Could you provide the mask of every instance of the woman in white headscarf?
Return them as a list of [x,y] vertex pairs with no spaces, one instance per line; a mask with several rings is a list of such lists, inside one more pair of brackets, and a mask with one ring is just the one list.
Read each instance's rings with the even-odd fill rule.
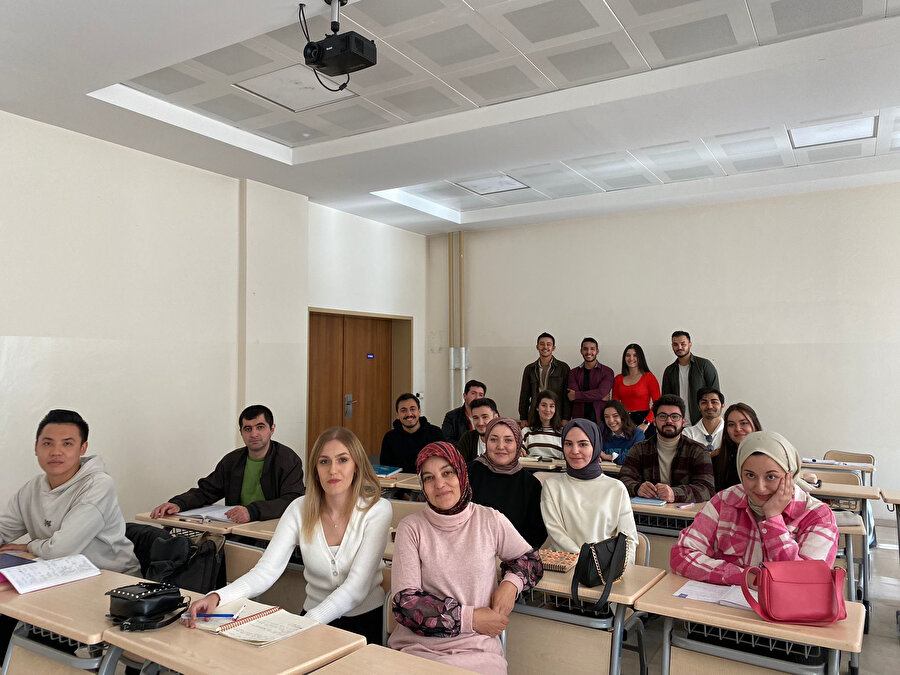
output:
[[833,565],[837,551],[838,531],[833,514],[828,506],[807,493],[808,485],[799,476],[801,464],[799,453],[787,439],[775,432],[760,431],[748,434],[740,443],[736,460],[741,483],[717,493],[696,517],[692,525],[682,530],[677,543],[671,551],[670,562],[673,571],[686,577],[717,584],[740,584],[744,569],[764,562],[806,559],[819,559]]

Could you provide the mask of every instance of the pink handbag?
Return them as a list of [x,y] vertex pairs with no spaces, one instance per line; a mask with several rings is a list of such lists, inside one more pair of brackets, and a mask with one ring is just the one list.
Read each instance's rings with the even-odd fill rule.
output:
[[[741,585],[746,600],[758,615],[766,621],[813,625],[824,625],[845,619],[847,615],[843,594],[845,570],[838,568],[832,569],[822,560],[768,561],[757,567],[746,568]],[[757,578],[758,602],[750,592],[750,575],[755,573]]]

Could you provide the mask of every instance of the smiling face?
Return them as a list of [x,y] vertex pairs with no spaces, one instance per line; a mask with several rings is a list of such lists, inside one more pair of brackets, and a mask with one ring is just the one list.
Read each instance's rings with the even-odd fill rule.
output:
[[552,399],[548,398],[542,398],[537,405],[537,410],[542,426],[546,427],[549,426],[556,412],[556,405]]
[[436,508],[442,510],[449,510],[458,503],[461,497],[461,490],[459,480],[454,469],[444,457],[431,457],[423,463],[421,473],[424,492],[429,503]]
[[566,436],[563,445],[563,451],[568,464],[574,469],[581,469],[589,464],[593,455],[593,446],[584,431],[577,427],[573,427]]
[[401,423],[404,430],[412,434],[419,429],[419,425],[420,409],[415,399],[410,398],[398,402],[396,414],[397,418]]
[[660,436],[668,439],[677,438],[681,433],[686,423],[679,407],[675,405],[660,405],[654,419],[654,423]]
[[718,418],[721,414],[722,408],[722,404],[717,394],[713,393],[709,393],[702,396],[699,401],[699,408],[703,419],[714,420]]
[[586,342],[588,341],[582,343],[581,350],[582,357],[586,365],[592,365],[596,360],[598,353],[598,345],[593,342]]
[[504,466],[514,462],[518,454],[518,449],[515,437],[513,433],[506,424],[497,423],[486,437],[486,453],[491,461],[500,466]]
[[753,454],[745,460],[741,468],[741,483],[744,490],[753,503],[760,507],[764,505],[778,489],[781,479],[786,476],[786,472],[769,456],[762,454]]
[[542,337],[537,343],[536,348],[539,353],[540,358],[547,361],[552,355],[552,354],[555,349],[555,345],[553,339],[546,337]]
[[671,344],[674,354],[680,359],[690,355],[691,343],[686,336],[678,336],[673,338],[672,339]]
[[732,442],[739,445],[743,438],[750,433],[757,431],[751,419],[743,412],[739,410],[734,410],[727,415],[725,422],[725,430]]
[[491,419],[499,416],[499,414],[494,412],[489,406],[481,406],[473,409],[471,418],[473,426],[479,435],[483,437],[487,426]]
[[622,428],[622,421],[619,412],[613,407],[607,407],[603,412],[604,421],[607,427],[614,433],[620,433]]
[[639,362],[636,350],[632,348],[625,351],[624,359],[626,365],[630,369],[634,369],[638,368]]
[[324,493],[333,496],[341,494],[351,489],[356,469],[356,465],[347,447],[338,440],[330,440],[323,445],[316,462],[316,468],[318,479]]
[[80,467],[80,457],[85,454],[87,447],[87,442],[82,442],[79,428],[74,424],[47,424],[41,431],[40,435],[35,444],[35,453],[41,468],[47,476],[51,489],[58,487],[72,478],[78,471]]

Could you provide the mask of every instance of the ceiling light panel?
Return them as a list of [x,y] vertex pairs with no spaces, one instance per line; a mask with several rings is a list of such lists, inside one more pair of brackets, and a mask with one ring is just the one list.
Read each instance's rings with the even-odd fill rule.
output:
[[408,122],[440,116],[475,108],[475,104],[453,89],[436,78],[431,78],[426,81],[407,85],[369,96],[368,100]]
[[508,175],[538,191],[552,199],[564,198],[594,193],[603,192],[601,188],[561,162],[554,162],[545,164],[508,171]]
[[879,114],[878,135],[876,143],[876,154],[883,154],[900,150],[900,107],[882,109]]
[[743,0],[722,0],[718,2],[686,5],[682,11],[667,13],[668,18],[630,26],[627,31],[651,67],[661,67],[705,58],[757,46],[757,42],[752,23]]
[[805,35],[824,32],[883,17],[885,13],[885,0],[747,0],[751,15],[756,28],[760,44],[767,44]]
[[475,177],[466,178],[455,181],[456,185],[482,196],[505,192],[526,189],[527,185],[501,172],[493,172],[493,173]]
[[660,179],[628,152],[615,152],[594,156],[564,160],[563,163],[595,184],[608,191],[637,188],[662,183]]
[[621,26],[603,0],[511,0],[482,9],[478,12],[517,48],[526,54],[567,44],[573,41],[588,39],[621,31]]
[[704,143],[727,174],[743,173],[797,165],[785,128],[781,127],[769,127],[703,138]]
[[[236,87],[283,107],[292,112],[298,112],[355,96],[352,91],[346,89],[342,91],[329,91],[320,84],[312,70],[304,65],[298,64],[236,83]],[[338,82],[322,75],[322,80],[333,89],[338,88]]]
[[843,119],[831,120],[812,125],[792,126],[789,131],[793,146],[797,148],[813,146],[874,137],[876,129],[876,115],[867,115]]
[[640,53],[625,33],[620,32],[571,43],[532,53],[527,56],[529,60],[560,89],[619,77],[651,69]]
[[531,203],[548,200],[548,197],[537,191],[529,188],[511,191],[491,194],[485,197],[490,200],[496,205],[514,205],[518,204]]
[[702,179],[726,175],[701,140],[680,142],[646,147],[631,151],[631,154],[649,169],[664,182],[675,182]]
[[827,145],[796,149],[794,151],[798,164],[810,164],[861,158],[875,156],[876,142],[874,138],[857,141],[851,141],[843,143],[835,143]]
[[342,8],[342,16],[350,19],[383,38],[387,38],[406,31],[420,28],[430,23],[442,21],[464,12],[471,13],[471,9],[461,0],[360,0]]
[[488,66],[482,65],[443,76],[442,80],[480,106],[488,105],[505,101],[532,96],[557,89],[525,56],[520,55],[507,59],[501,60]]
[[401,188],[404,192],[440,205],[460,211],[473,210],[494,206],[494,203],[483,197],[448,181],[438,181],[430,183]]

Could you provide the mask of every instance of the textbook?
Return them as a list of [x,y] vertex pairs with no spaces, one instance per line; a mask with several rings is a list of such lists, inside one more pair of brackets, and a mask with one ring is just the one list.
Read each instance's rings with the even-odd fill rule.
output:
[[373,464],[373,468],[378,477],[382,478],[386,478],[392,476],[401,472],[402,468],[400,467],[389,466],[377,464]]
[[189,510],[177,513],[172,515],[173,518],[188,518],[197,519],[203,522],[209,521],[228,522],[234,522],[224,514],[235,507],[226,505],[213,505]]
[[234,639],[255,646],[265,646],[297,634],[318,624],[314,619],[290,613],[276,606],[271,606],[246,599],[240,599],[216,607],[215,613],[236,615],[236,618],[197,619],[195,625],[199,629]]
[[577,562],[579,555],[578,553],[565,552],[546,549],[540,549],[539,552],[543,566],[545,571],[560,572],[565,572],[572,568]]
[[641,504],[648,505],[663,506],[667,503],[665,500],[653,498],[634,497],[630,500],[634,504]]
[[29,564],[20,565],[3,569],[3,574],[16,590],[21,594],[43,589],[99,575],[101,571],[95,566],[83,555],[78,554],[49,560],[36,560]]
[[[687,582],[672,595],[682,598],[714,603],[726,606],[748,609],[752,609],[743,594],[741,586],[735,585],[726,586],[691,580]],[[758,593],[751,589],[751,594],[756,598]]]

